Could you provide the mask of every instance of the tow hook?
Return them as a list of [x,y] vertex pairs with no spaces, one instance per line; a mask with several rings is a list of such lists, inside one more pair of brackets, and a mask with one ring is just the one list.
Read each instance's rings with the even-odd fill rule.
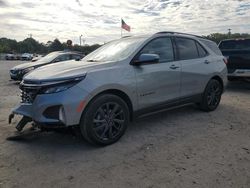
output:
[[[24,116],[22,118],[18,123],[16,127],[16,128],[20,133],[22,131],[24,127],[27,123],[32,121],[32,119],[30,117]],[[14,114],[13,113],[9,115],[9,125],[14,117]]]
[[16,128],[19,132],[22,131],[22,130],[27,123],[32,121],[32,119],[26,116],[23,116],[22,118],[17,125]]
[[8,123],[11,124],[12,119],[14,118],[14,114],[13,113],[9,115]]

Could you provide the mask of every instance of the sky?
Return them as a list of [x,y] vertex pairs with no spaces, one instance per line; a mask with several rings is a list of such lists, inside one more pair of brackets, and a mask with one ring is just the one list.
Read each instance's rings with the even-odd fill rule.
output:
[[79,43],[81,34],[82,44],[92,44],[97,43],[101,44],[121,37],[121,17],[126,23],[131,26],[131,32],[123,31],[123,35],[130,35],[149,34],[161,31],[167,31],[186,32],[194,34],[203,35],[218,32],[227,33],[229,28],[234,32],[246,32],[250,33],[250,0],[52,0],[0,0],[0,37],[7,37],[19,41],[25,39],[31,34],[34,39],[45,43],[49,40],[53,40],[57,37],[62,43],[69,39],[75,44]]

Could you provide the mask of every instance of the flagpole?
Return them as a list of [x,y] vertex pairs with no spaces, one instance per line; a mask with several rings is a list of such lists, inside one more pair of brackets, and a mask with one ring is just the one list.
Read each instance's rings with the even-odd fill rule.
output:
[[121,39],[122,37],[122,17],[121,19]]

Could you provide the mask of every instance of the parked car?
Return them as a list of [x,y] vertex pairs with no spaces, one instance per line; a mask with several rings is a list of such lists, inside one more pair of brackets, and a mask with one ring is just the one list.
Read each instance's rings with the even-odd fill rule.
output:
[[11,52],[11,53],[6,54],[5,57],[6,60],[20,60],[21,59],[20,54],[16,54]]
[[34,58],[30,61],[33,62],[37,61],[43,57],[42,55],[37,55],[34,57],[32,57]]
[[32,54],[28,53],[23,53],[21,56],[21,60],[27,60],[28,61],[32,60],[33,56]]
[[5,59],[8,60],[14,60],[15,59],[15,55],[13,53],[9,53],[5,55]]
[[227,39],[229,40],[224,40],[219,43],[219,47],[225,57],[227,57],[228,61],[227,65],[228,71],[228,79],[230,80],[245,79],[250,80],[250,39]]
[[24,75],[33,70],[39,67],[53,63],[56,63],[68,60],[76,59],[77,60],[81,59],[84,56],[77,52],[72,52],[56,51],[58,52],[54,52],[50,53],[47,55],[34,62],[25,63],[18,65],[14,67],[10,70],[10,76],[12,80],[17,80],[21,81]]
[[42,67],[26,75],[20,86],[22,93],[21,102],[12,112],[9,118],[10,122],[15,113],[24,116],[16,127],[20,132],[27,122],[33,121],[39,128],[78,126],[81,133],[85,139],[91,143],[102,145],[106,145],[114,143],[125,133],[128,123],[136,117],[148,113],[166,108],[188,104],[195,103],[204,111],[212,111],[216,109],[220,102],[221,96],[227,81],[227,69],[220,51],[215,43],[209,40],[197,36],[171,32],[161,32],[153,35],[137,36],[124,38],[110,42],[99,48],[84,58],[80,61],[60,63],[60,66],[56,64]]

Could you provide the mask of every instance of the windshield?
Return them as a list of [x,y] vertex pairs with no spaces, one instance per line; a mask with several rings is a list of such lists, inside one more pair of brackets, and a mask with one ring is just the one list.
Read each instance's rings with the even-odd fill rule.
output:
[[141,37],[137,37],[139,38],[125,38],[118,40],[113,41],[108,43],[101,47],[96,50],[88,55],[84,58],[83,57],[83,61],[103,62],[108,61],[119,61],[126,58],[132,54],[139,46],[145,39],[146,38]]
[[57,52],[52,52],[50,53],[38,60],[36,61],[39,62],[49,62],[53,60],[57,57],[58,57],[59,53]]
[[226,49],[224,50],[228,49],[241,50],[250,50],[250,39],[240,39],[238,40],[234,40],[222,41],[219,46],[220,49]]

